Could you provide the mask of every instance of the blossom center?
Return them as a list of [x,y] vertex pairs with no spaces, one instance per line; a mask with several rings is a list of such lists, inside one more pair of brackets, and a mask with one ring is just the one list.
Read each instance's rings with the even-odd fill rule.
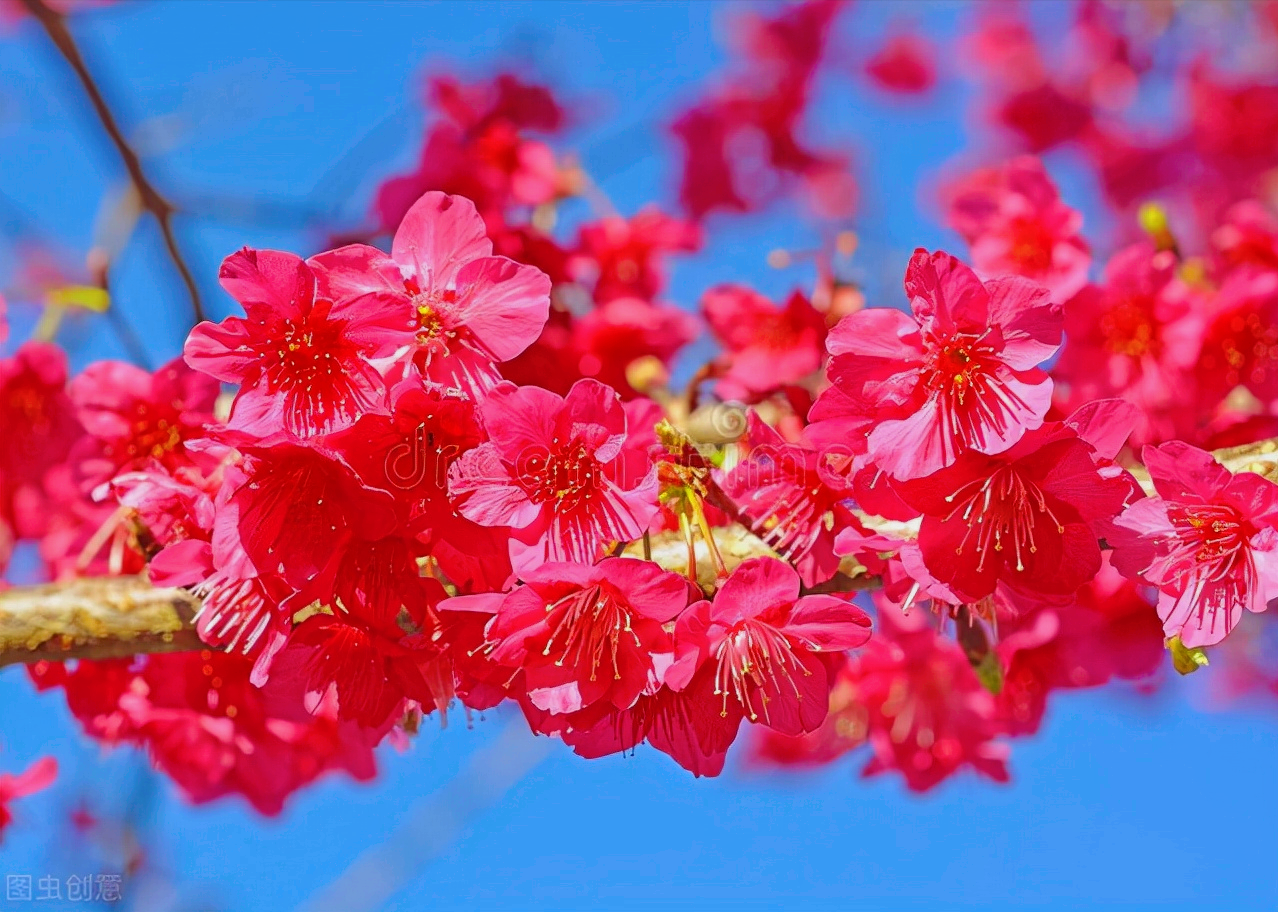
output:
[[630,611],[614,597],[597,586],[578,592],[547,606],[548,619],[552,631],[542,652],[545,657],[555,656],[554,665],[561,667],[567,664],[581,666],[589,662],[589,681],[596,681],[599,669],[606,657],[611,666],[614,680],[621,679],[617,656],[624,640],[632,640],[636,648],[642,645],[633,628]]
[[1147,307],[1136,301],[1125,300],[1101,317],[1100,330],[1111,352],[1133,358],[1140,358],[1148,355],[1157,357],[1163,347]]
[[799,662],[790,643],[780,631],[768,624],[754,619],[748,619],[735,625],[718,647],[714,694],[723,698],[720,716],[726,716],[728,697],[734,697],[744,708],[751,721],[756,721],[762,716],[766,724],[769,720],[769,692],[780,693],[784,684],[793,691],[796,700],[802,701],[802,691],[795,683],[795,672],[807,676],[812,673]]
[[584,445],[580,443],[557,450],[536,453],[521,461],[520,476],[534,501],[538,503],[556,502],[560,509],[571,510],[592,497],[600,481],[600,472],[598,463]]
[[982,572],[991,553],[998,555],[1010,548],[1017,572],[1024,572],[1026,560],[1039,549],[1036,535],[1040,523],[1046,520],[1053,524],[1057,533],[1062,535],[1064,527],[1049,505],[1043,492],[1036,484],[1023,478],[1015,468],[1009,466],[1000,469],[984,480],[975,480],[947,497],[946,502],[956,504],[954,509],[944,520],[949,521],[957,516],[966,524],[967,530],[955,551],[958,556],[971,544],[979,558],[976,570]]
[[431,289],[423,290],[414,282],[406,282],[405,286],[411,298],[410,328],[415,331],[418,346],[427,348],[447,350],[450,341],[455,337],[453,313],[458,300],[456,291],[452,289]]
[[304,320],[284,320],[276,345],[258,352],[268,381],[274,390],[309,389],[318,385],[331,386],[333,376],[343,370],[332,352],[339,347],[343,325],[340,321],[318,320]]
[[132,459],[148,457],[160,460],[173,453],[183,444],[182,429],[173,419],[174,415],[168,414],[157,417],[151,413],[151,408],[145,403],[139,403],[136,408],[130,436],[125,446],[125,454]]
[[1221,345],[1224,358],[1228,368],[1228,381],[1234,383],[1265,383],[1270,372],[1278,367],[1278,328],[1253,309],[1250,313],[1234,315],[1227,325],[1229,335],[1224,338]]
[[996,355],[994,348],[987,340],[989,330],[979,335],[967,333],[955,335],[934,344],[926,356],[924,370],[924,382],[929,389],[946,395],[962,404],[970,390],[982,388]]
[[1223,505],[1177,505],[1168,507],[1169,518],[1177,533],[1177,544],[1173,547],[1172,558],[1188,568],[1199,569],[1210,565],[1223,577],[1240,559],[1245,558],[1249,550],[1248,543],[1253,530],[1250,525],[1234,508]]
[[1028,272],[1041,274],[1047,272],[1052,264],[1053,237],[1039,221],[1028,219],[1020,219],[1013,225],[1012,238],[1011,259]]

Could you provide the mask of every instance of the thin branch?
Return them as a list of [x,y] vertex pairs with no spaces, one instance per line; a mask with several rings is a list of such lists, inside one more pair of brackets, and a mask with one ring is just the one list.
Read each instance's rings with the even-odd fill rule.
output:
[[172,224],[175,208],[155,187],[145,172],[140,158],[125,137],[97,82],[88,68],[63,16],[47,4],[46,0],[22,0],[25,7],[40,23],[59,52],[74,71],[104,130],[117,151],[136,189],[144,209],[153,215],[160,229],[166,249],[190,296],[193,313],[197,322],[205,319],[200,294],[193,275],[176,240]]

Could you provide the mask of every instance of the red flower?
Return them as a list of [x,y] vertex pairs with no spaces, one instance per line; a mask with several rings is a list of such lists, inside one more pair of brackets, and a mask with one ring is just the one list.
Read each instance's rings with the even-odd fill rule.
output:
[[995,114],[997,120],[1018,135],[1029,152],[1040,153],[1083,136],[1093,123],[1092,108],[1071,89],[1067,89],[1050,82],[1045,82],[1031,88],[1012,93],[998,105]]
[[845,405],[861,409],[876,423],[868,438],[869,456],[875,466],[900,479],[923,477],[952,464],[967,449],[994,455],[1012,447],[1026,432],[1040,426],[1050,403],[1052,382],[1037,366],[1055,352],[1061,341],[1061,319],[1046,290],[1019,277],[1004,277],[983,284],[970,269],[943,251],[932,254],[917,249],[907,269],[905,285],[914,316],[888,309],[866,309],[844,318],[829,334],[830,378],[845,398]]
[[727,285],[711,289],[701,300],[701,309],[713,332],[725,348],[727,368],[717,388],[723,398],[753,401],[783,385],[797,382],[820,369],[826,335],[825,319],[802,293],[795,291],[780,308],[758,293],[743,286]]
[[13,819],[9,806],[14,799],[22,798],[49,787],[57,777],[58,765],[53,757],[44,757],[35,761],[22,773],[16,775],[5,773],[0,775],[0,839],[2,839],[4,831]]
[[[253,682],[260,686],[268,682],[286,681],[308,695],[329,696],[337,719],[353,722],[365,729],[385,729],[403,718],[405,700],[413,700],[428,711],[442,698],[444,706],[453,693],[439,694],[432,686],[428,670],[440,651],[428,636],[408,636],[401,630],[375,630],[363,623],[352,623],[349,616],[340,612],[334,615],[315,614],[296,626],[288,635],[286,641],[271,651],[269,662],[259,661],[253,672]],[[439,586],[437,595],[442,598],[443,590]]]
[[832,663],[837,654],[861,646],[870,639],[870,618],[859,608],[842,598],[830,595],[800,596],[800,578],[792,568],[777,559],[762,557],[743,561],[723,584],[711,603],[700,602],[680,616],[676,629],[679,657],[667,677],[667,684],[678,691],[704,662],[715,670],[714,693],[721,701],[721,714],[743,712],[748,719],[787,734],[814,731],[828,713]]
[[250,683],[251,660],[237,655],[208,651],[153,655],[137,661],[79,662],[74,668],[44,663],[32,669],[38,688],[64,687],[69,707],[89,734],[109,744],[130,743],[145,747],[157,768],[172,778],[190,801],[201,804],[229,794],[242,794],[261,814],[277,815],[289,795],[327,772],[343,771],[363,782],[375,777],[373,748],[386,731],[365,731],[351,723],[338,723],[332,700],[314,699],[307,704],[296,680],[273,680],[261,689]]
[[0,427],[23,431],[0,435],[0,515],[11,521],[19,537],[38,537],[49,524],[44,483],[47,474],[65,461],[74,443],[84,433],[66,391],[67,365],[65,354],[56,346],[40,342],[27,342],[10,358],[0,359]]
[[1278,271],[1246,267],[1230,272],[1214,297],[1210,319],[1201,341],[1201,348],[1195,372],[1200,394],[1208,401],[1219,401],[1240,384],[1262,402],[1270,403],[1278,397]]
[[[699,220],[717,209],[744,212],[755,208],[777,194],[775,189],[796,178],[807,187],[815,209],[826,217],[846,216],[855,202],[855,189],[843,157],[811,150],[796,136],[809,101],[811,85],[841,4],[840,0],[816,0],[790,7],[771,19],[754,13],[743,15],[735,24],[732,36],[737,49],[737,66],[724,87],[682,114],[671,127],[685,153],[680,188],[680,200],[693,218]],[[752,155],[740,147],[752,140],[761,147]]]
[[833,451],[822,452],[787,443],[751,410],[747,419],[748,456],[728,473],[721,483],[722,490],[739,506],[752,531],[797,569],[804,584],[811,586],[829,579],[838,569],[840,560],[834,549],[836,531],[858,526],[856,519],[843,503],[850,497],[845,487],[831,487],[821,471],[822,460],[830,458]]
[[[1169,436],[1194,415],[1184,407],[1193,394],[1191,370],[1201,350],[1203,320],[1198,302],[1183,281],[1176,277],[1176,261],[1171,251],[1156,252],[1151,245],[1139,244],[1116,253],[1107,264],[1102,285],[1085,287],[1065,308],[1065,330],[1068,342],[1053,372],[1068,389],[1068,402],[1078,404],[1097,398],[1120,396],[1141,407],[1156,436]],[[1148,440],[1152,429],[1137,428],[1136,440]]]
[[1055,302],[1064,304],[1086,283],[1091,259],[1089,247],[1080,234],[1082,216],[1063,202],[1040,160],[1029,155],[1012,160],[1002,167],[976,171],[955,187],[949,205],[949,221],[971,247],[973,266],[985,276],[1020,275],[1048,288]]
[[908,95],[926,93],[935,85],[937,76],[935,60],[939,52],[932,42],[923,36],[912,31],[900,31],[899,26],[897,31],[889,37],[879,49],[865,64],[865,72],[878,87],[890,92]]
[[94,362],[72,381],[68,390],[87,435],[73,455],[89,485],[109,480],[110,476],[156,464],[170,470],[191,465],[197,456],[185,446],[188,440],[203,437],[206,425],[214,423],[213,409],[220,388],[216,379],[194,371],[178,358],[151,374],[128,363],[109,361]]
[[526,571],[548,561],[593,562],[609,544],[637,540],[657,510],[655,473],[651,473],[635,487],[624,487],[622,451],[626,441],[626,415],[614,391],[592,379],[576,382],[565,398],[535,387],[518,388],[508,384],[494,389],[479,408],[489,441],[459,457],[449,471],[449,487],[461,514],[482,525],[511,527],[511,561],[517,571]]
[[1261,613],[1278,594],[1278,486],[1262,476],[1246,472],[1232,474],[1207,453],[1177,440],[1157,447],[1145,447],[1142,456],[1159,495],[1134,502],[1117,520],[1118,529],[1128,534],[1115,537],[1115,566],[1127,576],[1159,588],[1158,610],[1167,636],[1179,636],[1187,647],[1217,644],[1229,634],[1246,610]]
[[1116,517],[1133,491],[1129,483],[1112,471],[1096,466],[1097,450],[1068,427],[1054,423],[1028,434],[1012,448],[994,457],[970,450],[949,467],[930,476],[897,484],[902,499],[924,514],[918,540],[928,572],[971,602],[993,594],[999,581],[1022,591],[1047,595],[1069,595],[1095,576],[1102,564],[1096,525]]
[[229,426],[263,438],[283,430],[296,438],[305,438],[352,424],[363,412],[384,410],[384,382],[372,363],[395,340],[391,330],[398,327],[374,301],[353,299],[334,301],[316,293],[316,276],[309,264],[290,253],[246,248],[223,261],[220,276],[223,287],[245,307],[246,318],[229,317],[219,324],[203,323],[193,329],[184,348],[188,365],[223,381],[240,383]]
[[697,776],[717,776],[722,772],[728,751],[736,737],[742,720],[741,708],[733,702],[723,713],[719,712],[713,667],[707,663],[683,689],[677,691],[665,686],[641,695],[632,707],[622,711],[605,704],[596,704],[604,710],[591,719],[589,711],[568,718],[574,721],[563,729],[554,729],[580,757],[595,758],[633,749],[642,742],[671,757],[682,767]]
[[472,400],[439,387],[426,386],[414,378],[399,382],[390,392],[390,415],[363,415],[352,428],[329,436],[321,442],[321,448],[353,468],[363,484],[392,494],[403,526],[429,539],[452,539],[462,546],[471,538],[476,526],[456,514],[447,496],[448,468],[465,452],[477,446],[483,439]]
[[668,253],[695,252],[702,244],[701,229],[696,225],[670,216],[653,207],[647,207],[629,219],[613,216],[585,224],[579,229],[578,252],[572,263],[572,271],[579,281],[593,280],[593,298],[600,304],[619,298],[638,298],[649,302],[664,288],[666,279],[663,260]]
[[493,254],[483,221],[469,200],[432,191],[414,203],[396,232],[390,257],[373,247],[352,244],[314,257],[323,291],[339,302],[376,301],[372,306],[394,325],[393,342],[404,350],[403,364],[426,378],[477,397],[501,380],[495,364],[515,357],[537,338],[548,317],[550,280],[539,270]]
[[995,698],[983,687],[960,646],[952,639],[940,636],[920,614],[908,621],[889,609],[878,613],[885,636],[871,640],[867,648],[852,656],[838,682],[839,700],[846,708],[832,723],[853,722],[874,753],[862,773],[868,777],[892,770],[900,772],[910,790],[922,793],[966,766],[995,781],[1006,782],[1008,747],[996,740],[1003,733]]
[[[356,536],[367,541],[380,539],[394,529],[395,519],[390,498],[383,492],[365,487],[344,466],[311,449],[285,443],[276,447],[244,448],[245,471],[237,487],[227,486],[231,492],[224,508],[219,509],[214,531],[215,554],[223,539],[240,544],[253,575],[277,574],[299,588],[316,579],[323,570],[339,558],[349,541]],[[225,559],[214,561],[221,572],[229,570]]]
[[614,388],[627,399],[639,393],[630,384],[627,373],[629,367],[640,358],[654,357],[664,365],[669,365],[681,349],[698,337],[701,327],[695,317],[675,308],[646,302],[636,298],[616,298],[592,310],[574,324],[571,335],[576,353],[564,353],[565,358],[575,356],[578,376],[596,379]]
[[687,605],[692,594],[687,580],[650,562],[627,558],[608,558],[593,567],[548,562],[525,576],[525,584],[505,597],[487,631],[487,639],[495,645],[491,659],[500,663],[523,668],[529,699],[538,709],[555,714],[573,713],[601,700],[620,710],[627,710],[659,679],[674,657],[674,642],[666,627]]
[[997,699],[1007,721],[1009,735],[1032,734],[1039,729],[1046,707],[1047,698],[1052,690],[1097,687],[1115,678],[1136,679],[1148,677],[1158,671],[1166,660],[1161,623],[1137,584],[1124,579],[1106,560],[1096,578],[1079,590],[1073,603],[1041,605],[1015,617],[999,616],[997,653],[1004,668],[1003,688]]

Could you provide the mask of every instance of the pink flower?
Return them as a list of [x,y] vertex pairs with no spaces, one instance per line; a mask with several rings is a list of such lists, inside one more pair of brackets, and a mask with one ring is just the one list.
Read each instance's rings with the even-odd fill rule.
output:
[[1080,234],[1082,216],[1061,201],[1059,194],[1039,159],[1023,155],[998,168],[982,169],[970,175],[954,188],[949,205],[949,221],[971,247],[973,266],[984,276],[1019,275],[1048,288],[1055,303],[1064,304],[1086,283],[1091,259],[1089,247]]
[[1069,595],[1097,574],[1102,560],[1098,540],[1102,524],[1120,513],[1133,489],[1123,478],[1096,465],[1096,450],[1070,429],[1053,424],[1028,434],[1011,449],[992,457],[970,450],[951,466],[928,477],[897,484],[901,498],[924,514],[918,541],[929,573],[971,602],[993,594],[999,581],[1022,591],[1048,595]]
[[518,356],[539,336],[549,314],[550,279],[539,270],[493,254],[483,221],[469,200],[432,191],[414,203],[396,232],[390,257],[370,246],[351,245],[313,257],[324,293],[341,302],[376,301],[374,306],[395,329],[390,338],[402,349],[402,365],[428,379],[478,397],[501,380],[496,364]]
[[1236,268],[1242,266],[1250,266],[1278,272],[1278,220],[1261,204],[1253,200],[1246,200],[1231,207],[1225,215],[1220,225],[1212,234],[1211,240],[1214,251],[1225,268]]
[[936,84],[937,74],[935,60],[939,55],[938,50],[930,40],[913,31],[903,31],[899,25],[896,32],[892,34],[865,64],[865,72],[877,87],[890,92],[905,95],[924,94]]
[[35,761],[22,773],[16,775],[5,773],[0,775],[0,839],[2,839],[4,831],[13,819],[9,806],[14,799],[22,798],[49,787],[56,778],[58,767],[56,760],[51,757],[44,757]]
[[447,74],[431,76],[427,88],[427,105],[440,115],[427,134],[420,153],[419,163],[413,172],[388,179],[376,190],[374,207],[382,230],[392,232],[424,192],[440,190],[469,198],[495,231],[504,219],[507,208],[515,204],[538,205],[552,200],[565,182],[549,146],[527,137],[527,131],[557,132],[568,119],[548,89],[503,72],[488,80],[466,84]]
[[204,436],[206,425],[214,423],[213,409],[220,387],[214,378],[194,371],[178,358],[151,374],[130,364],[113,361],[94,362],[72,381],[68,390],[88,435],[73,455],[90,485],[109,480],[112,475],[158,463],[169,470],[192,465],[197,455],[186,448],[186,441]]
[[691,600],[692,592],[687,580],[652,563],[630,558],[607,558],[591,568],[576,564],[547,563],[525,575],[524,584],[504,598],[486,634],[495,645],[492,660],[523,668],[530,701],[541,710],[555,714],[573,713],[602,700],[619,710],[629,709],[659,679],[674,658],[674,640],[666,628]]
[[711,289],[702,299],[701,308],[707,322],[725,349],[727,368],[717,388],[723,398],[753,401],[783,385],[797,382],[819,370],[827,330],[824,318],[803,294],[795,291],[781,308],[763,296],[744,286],[724,285]]
[[1179,636],[1188,647],[1215,645],[1227,636],[1246,610],[1263,612],[1271,599],[1278,598],[1278,485],[1257,474],[1241,472],[1233,476],[1208,453],[1177,440],[1155,447],[1145,447],[1142,455],[1158,494],[1130,505],[1117,520],[1118,529],[1129,534],[1116,538],[1114,564],[1125,575],[1159,588],[1158,610],[1167,636]]
[[836,531],[858,526],[856,519],[843,502],[849,499],[849,492],[843,487],[831,487],[820,472],[821,460],[832,454],[787,443],[751,410],[747,419],[749,453],[722,481],[721,488],[740,508],[743,518],[758,536],[797,569],[804,583],[811,586],[830,579],[838,569],[840,560],[834,549]]
[[316,277],[310,265],[291,253],[246,248],[225,259],[220,270],[221,285],[245,308],[246,318],[229,317],[219,324],[203,323],[193,329],[184,348],[189,366],[226,382],[240,383],[229,426],[263,438],[282,430],[296,438],[306,438],[352,424],[361,413],[384,410],[384,382],[372,363],[395,340],[391,330],[397,327],[374,301],[353,298],[338,302],[317,293]]
[[574,324],[572,331],[572,343],[576,351],[563,353],[568,358],[576,356],[577,375],[596,379],[614,388],[627,399],[637,394],[628,381],[627,370],[639,358],[651,357],[668,366],[682,348],[697,338],[702,327],[695,317],[674,307],[646,302],[637,298],[615,298],[592,310]]
[[1061,341],[1061,317],[1044,288],[1019,277],[1003,277],[983,284],[969,268],[942,251],[932,254],[917,249],[907,269],[905,285],[913,316],[889,309],[866,309],[844,318],[829,334],[830,379],[845,397],[844,406],[862,409],[875,425],[868,438],[868,456],[874,465],[899,479],[919,478],[952,464],[966,449],[992,455],[1008,450],[1028,431],[1040,426],[1050,404],[1053,383],[1037,365],[1054,354]]
[[800,596],[800,578],[785,562],[763,556],[745,561],[736,568],[715,595],[713,602],[697,604],[680,616],[675,632],[679,649],[676,665],[667,676],[667,683],[677,691],[704,662],[715,670],[715,695],[721,699],[721,714],[727,714],[729,705],[749,719],[789,735],[818,729],[828,713],[831,676],[840,653],[864,645],[870,638],[870,620],[864,611],[844,599],[831,595]]
[[578,254],[572,262],[572,271],[579,281],[593,279],[594,299],[598,304],[620,298],[654,299],[665,286],[664,260],[669,253],[693,252],[700,248],[703,239],[698,225],[672,217],[653,207],[647,207],[629,219],[613,216],[585,224],[579,229]]
[[1120,396],[1140,406],[1152,428],[1137,428],[1136,441],[1173,434],[1195,415],[1184,407],[1193,397],[1192,369],[1198,359],[1204,326],[1201,303],[1176,273],[1176,257],[1169,251],[1157,252],[1150,244],[1138,244],[1120,251],[1107,263],[1102,284],[1085,287],[1065,307],[1065,331],[1068,341],[1053,373],[1068,390],[1068,401],[1075,405],[1097,398]]
[[887,609],[879,614],[886,636],[872,640],[866,649],[852,657],[838,683],[841,720],[860,720],[858,728],[874,753],[862,771],[866,777],[890,771],[900,772],[911,791],[927,791],[966,766],[998,783],[1007,781],[1007,746],[996,739],[1003,733],[995,699],[980,683],[961,647],[952,639],[940,636],[921,614],[907,620]]
[[1082,588],[1071,603],[1038,605],[1013,617],[999,615],[997,653],[1004,668],[1003,691],[997,696],[1011,735],[1029,734],[1038,730],[1046,709],[1048,697],[1054,690],[1097,687],[1115,678],[1136,679],[1152,677],[1165,663],[1165,650],[1160,622],[1138,584],[1123,578],[1107,560],[1096,577]]
[[511,527],[511,564],[522,573],[548,561],[593,563],[610,544],[632,541],[640,537],[657,510],[655,471],[632,487],[625,485],[623,452],[627,436],[626,414],[614,390],[595,381],[581,380],[562,398],[541,388],[504,385],[493,390],[480,406],[480,415],[489,441],[462,455],[449,470],[449,489],[461,514],[482,525]]
[[49,343],[27,342],[11,358],[0,358],[0,428],[21,428],[23,432],[0,434],[0,515],[8,519],[20,537],[38,537],[49,526],[49,519],[45,478],[63,462],[83,432],[72,403],[65,390],[67,379],[67,359],[62,350]]

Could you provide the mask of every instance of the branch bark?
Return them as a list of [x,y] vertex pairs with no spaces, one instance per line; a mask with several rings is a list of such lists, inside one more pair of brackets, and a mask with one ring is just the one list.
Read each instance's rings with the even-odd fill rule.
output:
[[168,255],[188,292],[196,322],[204,321],[205,317],[198,287],[174,234],[172,219],[176,209],[156,188],[146,173],[139,156],[125,137],[97,81],[91,73],[75,40],[67,27],[65,17],[43,0],[21,0],[27,10],[41,25],[63,58],[73,70],[101,125],[122,161],[144,209],[156,219]]
[[143,576],[85,579],[62,583],[0,590],[0,666],[44,660],[57,661],[73,658],[108,659],[143,653],[177,652],[204,648],[194,628],[193,619],[200,605],[199,599],[185,590],[153,587]]

